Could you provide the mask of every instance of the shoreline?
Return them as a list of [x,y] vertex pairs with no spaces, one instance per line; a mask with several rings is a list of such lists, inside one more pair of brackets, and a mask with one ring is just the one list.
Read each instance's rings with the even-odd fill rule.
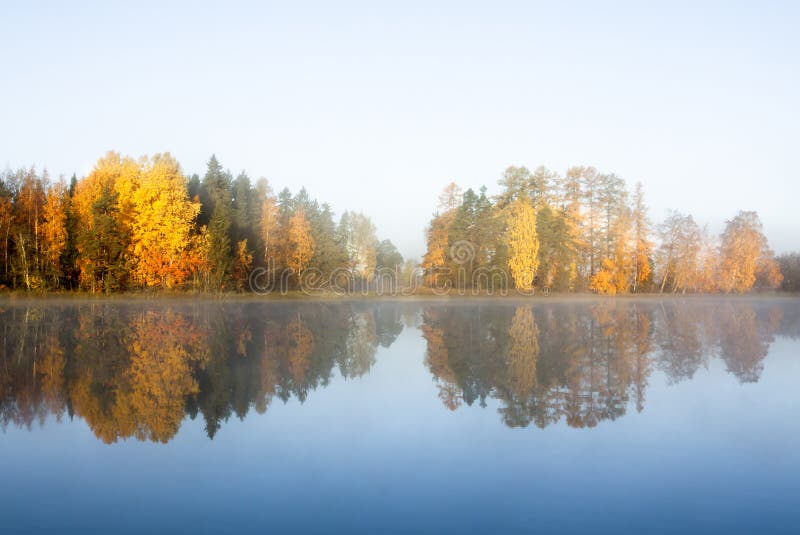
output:
[[440,295],[429,293],[406,295],[348,294],[319,294],[311,295],[297,291],[284,294],[258,295],[260,294],[163,292],[149,293],[127,292],[108,294],[70,293],[0,293],[0,306],[7,304],[43,303],[56,304],[111,303],[188,302],[227,303],[339,303],[353,302],[448,303],[524,302],[533,303],[602,302],[623,301],[627,302],[712,300],[721,301],[756,301],[771,300],[792,301],[800,299],[800,293],[778,292],[754,292],[742,294],[693,293],[689,294],[627,294],[611,296],[588,293],[552,293],[548,295],[522,295],[511,292],[507,295],[469,294],[462,295],[455,293]]

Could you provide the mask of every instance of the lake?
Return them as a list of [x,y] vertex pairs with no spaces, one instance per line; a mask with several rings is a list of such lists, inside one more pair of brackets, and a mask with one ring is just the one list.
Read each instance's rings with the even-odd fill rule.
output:
[[3,533],[77,532],[301,533],[519,533],[536,532],[650,533],[721,532],[797,533],[800,520],[800,300],[776,298],[555,299],[311,302],[179,300],[149,301],[0,301],[0,509]]

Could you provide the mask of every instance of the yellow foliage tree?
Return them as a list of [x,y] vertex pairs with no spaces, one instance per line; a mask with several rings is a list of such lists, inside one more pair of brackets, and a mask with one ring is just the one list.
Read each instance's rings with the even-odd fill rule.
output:
[[93,246],[91,242],[99,232],[94,227],[93,207],[106,192],[114,194],[114,226],[121,242],[119,245],[124,248],[128,248],[132,222],[135,218],[133,210],[133,194],[139,182],[140,164],[128,157],[121,157],[118,153],[111,151],[98,161],[90,174],[78,183],[72,201],[72,206],[79,228],[86,239],[78,239],[76,245],[78,254],[77,265],[81,282],[85,286],[96,290],[94,274],[98,267],[98,259],[89,253]]
[[453,218],[453,212],[447,212],[434,218],[426,232],[427,236],[427,251],[423,258],[422,267],[425,271],[428,285],[432,286],[436,284],[437,270],[445,266],[448,258],[448,248],[449,235],[448,230]]
[[8,278],[9,272],[9,254],[12,224],[14,219],[11,198],[6,196],[0,195],[0,255],[2,255],[3,266],[3,270],[2,274],[3,278]]
[[605,295],[616,295],[620,284],[618,273],[614,262],[609,259],[602,259],[601,268],[595,275],[591,277],[589,288],[597,293]]
[[289,249],[287,261],[287,267],[293,271],[297,277],[307,268],[315,250],[315,242],[311,232],[311,227],[302,209],[298,209],[292,216],[289,221],[288,240]]
[[756,287],[760,288],[771,289],[777,288],[782,282],[784,277],[781,272],[780,267],[771,250],[765,250],[762,254],[757,264],[756,271]]
[[236,288],[240,292],[244,291],[248,281],[253,261],[253,254],[248,250],[247,239],[239,241],[236,245],[233,267],[233,277]]
[[91,220],[91,209],[93,204],[102,194],[106,186],[118,196],[117,203],[121,213],[124,212],[124,216],[119,216],[128,226],[133,219],[133,193],[139,181],[140,165],[134,160],[128,157],[121,157],[118,153],[111,151],[98,161],[90,174],[78,182],[73,199],[73,207],[81,225],[90,224]]
[[507,236],[509,251],[509,268],[516,287],[523,290],[530,290],[533,286],[534,277],[538,266],[538,258],[539,244],[536,227],[536,213],[530,201],[526,198],[520,198],[512,203],[509,207],[507,221]]
[[61,180],[50,186],[46,194],[46,199],[44,207],[44,218],[42,231],[44,242],[44,258],[46,265],[45,270],[55,287],[57,286],[61,272],[61,256],[66,248],[67,240],[67,230],[66,226],[67,214],[67,193],[65,183]]
[[190,201],[187,194],[186,181],[176,160],[169,153],[157,155],[144,162],[139,185],[133,192],[134,218],[132,222],[131,249],[134,264],[134,279],[143,286],[160,286],[169,288],[181,285],[189,275],[192,265],[189,248],[193,226],[200,209],[200,203]]
[[771,253],[767,245],[766,237],[763,235],[761,222],[756,212],[750,212],[742,211],[733,219],[727,222],[722,238],[720,250],[719,286],[723,291],[741,293],[751,289],[756,281],[759,264],[764,256],[768,257]]

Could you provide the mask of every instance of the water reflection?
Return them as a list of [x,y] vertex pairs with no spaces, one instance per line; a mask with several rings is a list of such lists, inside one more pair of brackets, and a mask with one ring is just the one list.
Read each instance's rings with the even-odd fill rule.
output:
[[276,399],[305,401],[312,390],[325,387],[337,375],[345,379],[367,375],[375,363],[378,346],[389,347],[406,327],[418,327],[426,344],[425,361],[443,405],[452,410],[497,399],[505,425],[545,427],[561,420],[574,427],[588,427],[623,416],[628,409],[644,410],[649,377],[658,369],[674,383],[689,380],[717,356],[740,382],[758,382],[769,347],[776,334],[798,337],[798,306],[788,301],[609,301],[583,303],[489,304],[338,303],[260,304],[83,304],[54,306],[46,302],[0,308],[0,422],[27,428],[51,415],[83,418],[97,437],[109,444],[128,437],[166,443],[177,433],[185,417],[202,418],[211,439],[231,416],[243,418],[252,410],[263,414]]
[[743,383],[758,381],[770,344],[779,332],[797,336],[796,315],[784,323],[784,303],[740,301],[687,302],[671,301],[655,302],[607,301],[590,304],[502,307],[438,307],[425,310],[422,329],[427,345],[426,364],[435,378],[442,403],[451,410],[475,403],[485,406],[487,398],[496,398],[502,402],[501,415],[506,424],[513,427],[534,424],[541,428],[564,419],[571,427],[594,427],[602,420],[613,420],[625,414],[631,404],[640,412],[644,409],[649,376],[657,369],[673,383],[691,379],[699,368],[708,368],[709,360],[719,355],[729,371]]
[[377,346],[389,346],[403,329],[399,306],[306,305],[265,307],[210,305],[168,307],[141,305],[107,305],[7,307],[0,312],[0,359],[0,417],[3,423],[30,427],[37,419],[42,423],[48,414],[83,418],[98,438],[110,443],[126,437],[166,442],[176,434],[185,415],[203,417],[210,438],[232,414],[242,418],[253,408],[263,414],[275,397],[285,401],[292,397],[304,401],[311,390],[327,385],[336,368],[345,379],[366,374],[374,363]]

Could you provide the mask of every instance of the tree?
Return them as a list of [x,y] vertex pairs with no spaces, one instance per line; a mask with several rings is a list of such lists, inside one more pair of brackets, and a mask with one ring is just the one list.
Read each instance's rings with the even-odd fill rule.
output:
[[721,237],[719,287],[727,293],[733,292],[740,293],[750,290],[755,283],[760,262],[764,269],[768,270],[767,265],[772,255],[762,229],[762,225],[757,213],[752,211],[740,211],[736,217],[726,222],[726,227]]
[[536,213],[530,201],[526,198],[522,198],[513,202],[510,206],[507,223],[508,227],[507,231],[509,252],[509,268],[516,287],[523,290],[528,290],[532,288],[534,279],[538,266],[538,259],[539,243],[536,231]]
[[119,223],[119,210],[117,196],[109,184],[105,184],[91,207],[87,224],[81,228],[79,235],[81,246],[80,266],[81,274],[81,284],[93,292],[98,291],[112,292],[123,288],[128,271],[125,259],[126,241]]
[[248,248],[246,239],[237,242],[233,265],[233,281],[238,292],[243,292],[249,279],[250,271],[252,269],[253,257]]
[[288,251],[287,266],[295,275],[299,279],[303,271],[307,268],[314,253],[315,244],[311,232],[311,228],[302,209],[296,211],[289,221],[288,238]]
[[785,291],[795,292],[800,291],[800,253],[787,253],[781,255],[776,258],[779,268],[779,270],[784,277],[781,284],[781,289]]
[[601,256],[600,251],[601,238],[600,227],[602,213],[601,197],[602,179],[594,167],[574,167],[568,170],[567,175],[574,176],[580,187],[580,198],[584,203],[585,216],[583,220],[583,232],[588,258],[588,276],[590,277],[594,275],[599,266]]
[[353,273],[365,279],[371,279],[376,267],[376,248],[377,240],[375,227],[371,220],[362,213],[349,212],[342,216],[339,227],[343,227],[340,234],[343,238],[351,269]]
[[14,203],[14,217],[16,225],[14,231],[14,242],[16,253],[13,265],[13,271],[16,279],[21,281],[28,290],[40,287],[42,283],[42,252],[43,240],[42,236],[45,199],[46,170],[44,180],[36,175],[35,169],[31,168],[22,178]]
[[311,210],[305,212],[312,230],[312,236],[315,242],[315,253],[310,263],[325,275],[330,275],[335,269],[346,267],[348,263],[346,244],[340,241],[334,219],[334,215],[329,205],[325,202],[320,206],[314,201],[311,205]]
[[241,172],[232,183],[231,189],[232,195],[234,240],[238,243],[244,239],[249,239],[250,243],[254,243],[254,230],[252,213],[253,207],[252,199],[254,192],[249,178],[245,172]]
[[652,244],[649,239],[650,229],[650,223],[647,216],[647,207],[644,202],[644,196],[642,182],[637,182],[634,193],[632,216],[633,231],[635,244],[634,258],[633,262],[634,268],[632,286],[633,293],[635,293],[649,282],[652,274],[652,270],[650,258],[652,254]]
[[11,229],[13,221],[13,207],[10,192],[8,192],[2,182],[0,182],[0,253],[3,263],[2,280],[8,281],[9,277],[9,262],[11,239]]
[[568,216],[565,210],[554,211],[552,207],[545,204],[537,212],[537,235],[540,242],[538,279],[542,286],[566,291],[572,289],[575,281],[577,266],[577,256],[578,248],[575,237],[571,231],[573,227],[568,223]]
[[[86,288],[105,291],[124,288],[127,282],[130,266],[128,255],[130,245],[131,225],[135,218],[133,196],[139,181],[140,165],[130,158],[121,156],[114,152],[109,152],[98,161],[89,175],[77,183],[72,200],[72,209],[78,231],[75,242],[77,267],[81,285]],[[95,228],[94,224],[101,224],[102,228]],[[112,266],[107,262],[116,262]]]
[[267,185],[262,196],[260,220],[259,230],[260,234],[260,238],[264,246],[264,259],[268,266],[271,258],[274,263],[278,262],[279,251],[281,242],[279,238],[280,234],[280,214],[278,208],[276,199],[272,194],[271,188]]
[[230,177],[224,171],[216,156],[212,155],[207,165],[207,169],[199,187],[199,196],[201,204],[201,211],[198,218],[198,225],[209,225],[213,213],[218,200],[223,199],[230,199]]
[[510,166],[504,172],[498,182],[502,189],[501,193],[497,196],[496,205],[502,209],[510,205],[519,199],[528,198],[532,182],[532,176],[529,170],[525,167],[520,167]]
[[616,295],[618,292],[618,287],[616,281],[616,276],[617,268],[611,259],[605,258],[601,264],[601,269],[591,277],[589,288],[597,293],[605,295]]
[[426,230],[427,249],[422,262],[422,267],[425,271],[429,285],[434,285],[440,274],[439,272],[444,268],[448,261],[449,241],[448,229],[452,220],[453,212],[447,212],[440,215],[435,215]]
[[701,246],[701,236],[699,228],[691,216],[672,211],[667,218],[659,227],[660,245],[658,251],[658,261],[661,273],[660,293],[664,292],[668,281],[671,281],[671,291],[676,292],[694,288],[699,263],[698,258]]
[[67,247],[68,231],[68,226],[67,222],[69,197],[65,182],[62,179],[49,187],[46,193],[46,199],[43,212],[44,257],[45,261],[44,271],[52,286],[57,288],[63,274],[62,259]]
[[188,277],[192,268],[189,248],[195,220],[200,210],[200,204],[188,198],[186,181],[177,162],[170,154],[156,155],[144,162],[138,187],[133,194],[135,217],[132,224],[131,243],[131,258],[134,265],[133,273],[135,281],[142,286],[158,286],[169,288],[180,286]]
[[224,288],[230,274],[232,262],[230,232],[230,205],[223,202],[216,204],[208,226],[209,254],[208,263],[210,270],[210,284],[213,289],[220,290]]
[[454,210],[460,205],[462,198],[462,189],[454,182],[450,182],[443,190],[439,197],[439,210],[446,212]]
[[376,269],[387,269],[393,272],[399,269],[403,262],[403,257],[392,242],[389,240],[381,240],[376,247]]
[[756,277],[755,288],[760,289],[774,289],[780,286],[784,277],[781,271],[780,265],[776,259],[772,250],[765,248],[762,252],[762,254],[758,261],[756,268]]
[[530,174],[528,186],[528,194],[537,212],[540,208],[553,202],[553,197],[552,192],[559,179],[558,174],[549,170],[543,166],[539,166]]

